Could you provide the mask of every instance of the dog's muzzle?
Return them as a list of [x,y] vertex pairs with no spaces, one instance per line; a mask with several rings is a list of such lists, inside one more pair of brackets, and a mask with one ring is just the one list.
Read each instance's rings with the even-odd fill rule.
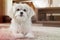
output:
[[20,16],[22,17],[23,16],[23,12],[20,12]]

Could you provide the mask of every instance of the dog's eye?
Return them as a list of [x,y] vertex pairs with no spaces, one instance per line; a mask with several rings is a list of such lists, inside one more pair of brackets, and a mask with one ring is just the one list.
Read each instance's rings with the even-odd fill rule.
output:
[[15,10],[17,11],[21,10],[19,9]]
[[22,10],[26,12],[26,9]]

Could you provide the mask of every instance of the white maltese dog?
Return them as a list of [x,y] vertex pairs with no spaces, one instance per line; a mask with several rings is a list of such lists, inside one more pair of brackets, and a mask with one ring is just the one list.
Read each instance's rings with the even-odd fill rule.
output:
[[32,8],[26,4],[18,3],[14,3],[10,12],[9,15],[12,19],[11,24],[9,29],[13,32],[14,36],[18,38],[23,37],[33,38],[34,36],[32,32],[32,28],[31,23],[32,25],[31,20],[31,18],[34,14],[34,12]]

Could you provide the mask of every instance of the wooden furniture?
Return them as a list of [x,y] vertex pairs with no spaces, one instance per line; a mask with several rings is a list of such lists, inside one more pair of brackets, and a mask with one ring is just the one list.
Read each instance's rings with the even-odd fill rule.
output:
[[2,17],[5,12],[5,0],[0,0],[0,23],[2,23]]
[[11,22],[11,18],[8,16],[4,15],[2,18],[2,23],[10,23]]
[[[56,14],[60,14],[60,7],[49,7],[45,8],[38,8],[37,19],[38,24],[39,23],[48,24],[54,24],[52,25],[56,24],[59,24],[60,26],[60,15],[56,15]],[[54,14],[54,15],[53,16],[53,14]]]
[[44,8],[38,8],[38,12],[39,10],[41,14],[42,12],[45,13],[60,13],[60,7],[48,7]]

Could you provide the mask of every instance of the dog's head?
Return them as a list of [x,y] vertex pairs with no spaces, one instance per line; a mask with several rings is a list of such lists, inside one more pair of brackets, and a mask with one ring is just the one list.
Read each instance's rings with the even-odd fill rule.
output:
[[10,9],[10,13],[8,15],[13,19],[19,20],[20,22],[20,20],[23,21],[28,20],[26,19],[31,19],[31,18],[34,14],[34,12],[32,8],[26,4],[18,3],[14,3],[11,10]]

